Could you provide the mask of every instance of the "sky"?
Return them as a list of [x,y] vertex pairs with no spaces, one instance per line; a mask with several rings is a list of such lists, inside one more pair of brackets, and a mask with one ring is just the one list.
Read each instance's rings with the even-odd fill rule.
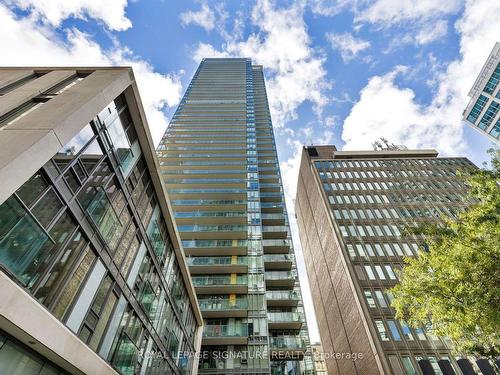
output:
[[0,66],[58,66],[125,65],[133,67],[154,141],[159,142],[201,58],[221,56],[250,57],[254,63],[263,65],[284,186],[308,321],[312,342],[319,340],[294,214],[294,200],[302,145],[335,144],[340,150],[371,149],[374,141],[381,137],[410,148],[436,148],[442,156],[466,156],[479,166],[489,158],[485,151],[493,145],[487,138],[465,125],[460,117],[469,100],[467,95],[496,41],[500,40],[500,1],[482,0],[301,0],[297,1],[237,0],[0,0]]

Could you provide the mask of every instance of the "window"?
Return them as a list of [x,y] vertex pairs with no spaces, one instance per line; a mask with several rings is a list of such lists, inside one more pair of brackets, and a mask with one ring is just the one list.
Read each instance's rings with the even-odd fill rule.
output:
[[388,275],[391,280],[397,280],[397,278],[391,266],[392,265],[384,265],[385,269]]
[[376,279],[372,269],[371,266],[367,265],[364,266],[364,267],[367,274],[369,280],[374,280]]
[[374,292],[378,303],[381,308],[386,308],[388,307],[386,302],[384,296],[383,292],[380,290],[375,290]]
[[367,303],[370,308],[376,308],[375,300],[374,299],[371,291],[367,290],[365,290],[364,293]]
[[[47,267],[47,260],[58,251],[71,233],[75,230],[75,226],[71,218],[64,212],[62,203],[51,187],[47,185],[41,174],[37,173],[18,190],[18,194],[11,196],[0,207],[0,262],[16,276],[18,280],[28,287],[32,287]],[[27,211],[21,204],[17,197],[26,199],[25,205],[32,208],[31,212]]]
[[400,324],[402,329],[403,335],[407,340],[412,341],[414,340],[410,327],[404,321],[400,321]]
[[36,79],[46,73],[35,73],[23,78],[21,78],[7,85],[0,88],[0,96],[7,94],[7,93],[12,91],[19,87],[20,87],[29,82]]
[[389,337],[388,336],[384,325],[382,320],[375,320],[375,324],[380,337],[381,341],[390,341]]
[[366,257],[366,254],[364,250],[362,245],[360,244],[356,244],[357,253],[358,253],[360,257]]
[[352,244],[348,244],[346,245],[350,258],[352,259],[356,258],[356,254],[354,250],[354,248]]
[[420,328],[415,328],[415,332],[419,340],[424,341],[426,340],[426,337],[422,328],[418,327]]
[[401,337],[398,329],[396,324],[394,320],[387,320],[387,323],[391,332],[391,334],[394,340],[397,341],[401,341]]
[[22,118],[35,110],[47,101],[39,101],[32,99],[27,102],[13,110],[0,117],[0,127],[10,125],[16,122]]
[[386,278],[381,266],[377,265],[374,266],[378,276],[380,280],[385,280]]
[[487,102],[488,102],[488,98],[484,95],[480,95],[478,98],[471,111],[466,120],[472,123],[475,124],[475,123]]
[[485,113],[477,125],[480,129],[485,130],[488,128],[498,112],[500,105],[500,103],[496,102],[497,101],[492,101]]
[[499,63],[491,76],[485,86],[484,91],[492,95],[494,92],[500,80],[500,63]]
[[341,225],[339,226],[342,236],[344,237],[348,237],[348,233],[346,227]]
[[410,358],[408,357],[401,357],[402,361],[404,369],[405,369],[406,375],[417,375],[417,373],[414,367]]

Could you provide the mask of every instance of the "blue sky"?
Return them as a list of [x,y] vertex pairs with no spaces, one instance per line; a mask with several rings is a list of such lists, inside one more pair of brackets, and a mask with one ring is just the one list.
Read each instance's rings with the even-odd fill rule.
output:
[[[0,65],[133,65],[154,140],[158,142],[201,58],[213,56],[240,56],[253,58],[255,63],[264,65],[274,126],[293,232],[298,253],[301,282],[307,286],[293,214],[293,207],[301,145],[306,144],[334,143],[338,148],[353,149],[369,148],[378,137],[413,148],[433,147],[443,155],[465,155],[479,165],[487,158],[485,150],[493,145],[483,136],[463,124],[461,114],[468,101],[467,94],[500,33],[500,2],[488,0],[463,1],[459,0],[345,0],[257,1],[117,0],[0,0]],[[305,292],[312,338],[318,340],[309,294]]]

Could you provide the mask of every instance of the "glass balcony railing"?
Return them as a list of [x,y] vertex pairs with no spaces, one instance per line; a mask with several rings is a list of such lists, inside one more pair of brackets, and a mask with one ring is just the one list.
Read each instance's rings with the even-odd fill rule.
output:
[[266,271],[265,274],[265,279],[268,280],[289,280],[296,279],[296,273],[292,271]]
[[267,314],[269,322],[302,322],[303,318],[301,314],[297,312],[268,312]]
[[287,291],[275,290],[273,291],[266,291],[266,299],[269,300],[298,300],[299,298],[298,293],[294,291]]
[[283,203],[271,202],[262,202],[261,205],[262,208],[284,208],[284,207]]
[[179,232],[235,232],[242,231],[247,232],[247,225],[240,225],[234,224],[236,225],[179,225],[178,228]]
[[277,337],[270,337],[270,348],[289,349],[298,349],[307,347],[305,340],[303,338],[296,336],[281,336]]
[[277,197],[282,197],[282,193],[280,192],[261,192],[260,195],[260,197],[268,198]]
[[226,247],[230,248],[231,247],[247,247],[247,240],[239,240],[233,239],[235,240],[183,240],[181,245],[185,248],[209,248]]
[[204,266],[215,265],[213,266],[222,265],[248,265],[248,257],[224,256],[220,257],[188,257],[187,260],[189,266]]
[[211,276],[192,276],[193,286],[214,286],[235,285],[247,285],[247,275],[238,275],[235,277],[223,275],[215,275]]
[[286,226],[263,226],[263,232],[267,233],[272,232],[286,232],[288,231],[288,227]]
[[211,338],[212,337],[244,337],[248,336],[248,325],[205,325],[203,329],[203,336]]
[[292,261],[292,257],[288,254],[265,254],[264,257],[264,262],[288,262]]
[[192,212],[175,212],[175,218],[183,219],[184,218],[192,218],[215,217],[219,218],[224,217],[222,218],[241,217],[247,217],[247,212],[230,212],[208,211],[203,212],[199,211],[194,211]]
[[202,300],[198,300],[201,311],[220,311],[243,310],[248,308],[248,302],[246,298],[239,298],[235,300],[231,300],[227,298],[216,299],[212,299]]
[[284,214],[276,213],[274,214],[262,214],[262,219],[277,220],[284,220],[285,218]]

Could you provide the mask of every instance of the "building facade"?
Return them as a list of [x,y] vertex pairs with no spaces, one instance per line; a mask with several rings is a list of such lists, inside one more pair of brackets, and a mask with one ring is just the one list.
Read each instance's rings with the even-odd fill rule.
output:
[[157,150],[163,176],[172,204],[177,224],[204,319],[200,373],[304,374],[313,372],[311,357],[303,357],[309,345],[308,335],[291,239],[262,67],[253,65],[250,59],[237,58],[233,59],[203,59],[188,88]]
[[465,158],[438,158],[435,150],[337,151],[334,146],[311,146],[303,149],[297,192],[296,209],[300,236],[303,250],[328,371],[329,375],[340,374],[460,374],[459,367],[466,374],[472,374],[472,364],[465,359],[453,358],[448,341],[431,335],[425,327],[411,329],[405,322],[396,320],[391,305],[392,297],[388,289],[397,283],[397,270],[402,268],[404,256],[415,256],[423,241],[419,236],[403,235],[401,230],[409,224],[437,220],[442,214],[454,216],[466,206],[466,185],[455,175],[458,169],[476,167]]
[[317,375],[328,375],[328,373],[325,360],[325,356],[322,347],[321,343],[313,343],[315,344],[311,344],[311,349],[313,358],[315,373]]
[[464,120],[475,129],[484,134],[490,139],[500,145],[500,83],[500,42],[497,42],[494,47],[481,71],[468,95],[471,99],[467,107],[464,111]]
[[0,239],[0,374],[180,374],[197,373],[196,356],[188,354],[200,349],[202,319],[163,183],[158,173],[159,167],[131,68],[0,68]]

